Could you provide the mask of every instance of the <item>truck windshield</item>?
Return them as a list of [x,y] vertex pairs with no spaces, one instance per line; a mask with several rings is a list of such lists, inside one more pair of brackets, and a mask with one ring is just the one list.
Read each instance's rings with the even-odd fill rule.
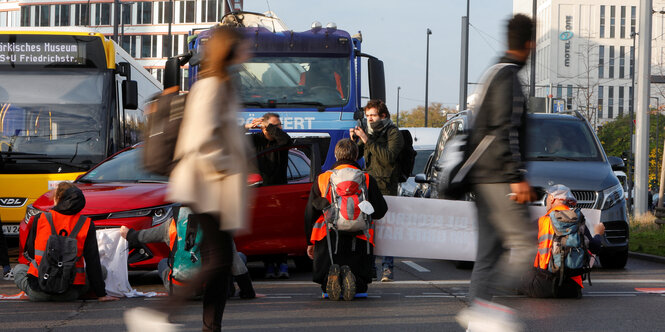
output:
[[105,150],[106,124],[109,97],[102,92],[109,91],[109,73],[101,73],[97,71],[86,71],[82,73],[12,71],[14,72],[1,72],[0,91],[0,172],[6,173],[19,172],[51,172],[80,171],[88,168],[102,160]]
[[602,161],[602,155],[597,145],[593,134],[583,121],[575,120],[543,118],[533,118],[528,120],[527,133],[528,138],[526,158],[530,161]]
[[325,106],[341,106],[347,104],[349,100],[350,62],[349,58],[315,57],[288,57],[284,56],[276,57],[258,56],[243,64],[236,73],[235,80],[240,90],[242,101],[246,106],[259,108],[266,107],[286,107],[291,108]]

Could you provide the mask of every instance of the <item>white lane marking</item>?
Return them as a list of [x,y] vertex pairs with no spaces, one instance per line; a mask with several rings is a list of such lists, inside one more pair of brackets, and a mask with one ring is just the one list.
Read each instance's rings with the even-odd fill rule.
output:
[[266,296],[262,298],[266,299],[290,299],[293,297],[289,296]]
[[430,270],[412,261],[406,260],[401,262],[403,263],[414,269],[419,272],[431,272]]
[[[466,285],[470,284],[470,280],[396,280],[391,282],[373,282],[371,287],[395,284],[404,285],[427,285],[431,284],[438,285]],[[665,284],[665,279],[592,279],[592,283],[605,284]],[[262,285],[278,285],[289,286],[318,285],[311,281],[253,281],[253,284]]]
[[614,294],[586,294],[585,292],[584,296],[597,297],[610,297],[614,296],[619,297],[634,297],[638,295],[634,294],[622,294],[618,293]]
[[406,295],[405,298],[454,298],[458,296],[448,295]]

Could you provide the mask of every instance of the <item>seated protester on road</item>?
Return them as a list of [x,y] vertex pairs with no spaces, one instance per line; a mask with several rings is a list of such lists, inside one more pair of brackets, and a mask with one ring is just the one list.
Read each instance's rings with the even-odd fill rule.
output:
[[55,206],[51,211],[39,214],[38,219],[33,217],[32,226],[24,247],[29,259],[34,259],[30,265],[19,264],[14,268],[15,282],[18,288],[24,292],[33,301],[74,301],[92,289],[97,296],[99,301],[110,301],[119,299],[106,294],[104,278],[99,256],[95,225],[88,217],[76,237],[79,259],[76,263],[77,272],[73,283],[68,290],[61,294],[52,294],[44,292],[39,285],[38,276],[38,267],[45,252],[46,244],[51,233],[51,229],[45,213],[50,213],[57,233],[66,232],[71,232],[79,220],[80,212],[84,207],[86,202],[82,191],[70,182],[60,182],[56,188],[54,198]]
[[251,134],[251,140],[258,157],[257,160],[259,172],[263,179],[263,185],[272,185],[287,184],[288,149],[284,149],[277,151],[262,153],[267,150],[287,146],[291,144],[291,138],[287,133],[282,130],[282,125],[279,115],[275,113],[265,113],[262,118],[256,118],[245,125],[245,129],[251,129],[260,128],[261,132]]
[[[323,292],[327,292],[331,299],[335,300],[339,299],[340,289],[335,296],[327,289],[329,270],[332,272],[327,235],[334,250],[333,258],[334,264],[342,267],[343,275],[335,275],[337,284],[343,288],[341,292],[347,291],[344,286],[345,282],[339,279],[352,278],[348,276],[349,270],[355,278],[355,290],[348,290],[349,296],[344,296],[346,300],[351,300],[356,293],[366,293],[368,284],[372,282],[373,250],[374,243],[373,234],[373,221],[372,227],[369,231],[369,239],[361,232],[351,232],[334,231],[328,232],[322,211],[330,205],[330,195],[322,196],[329,184],[331,170],[319,175],[317,182],[313,184],[305,213],[305,231],[308,242],[307,254],[313,261],[313,281],[320,284]],[[358,149],[356,143],[348,139],[342,139],[337,144],[334,151],[337,161],[332,168],[334,170],[347,168],[360,169],[356,161],[358,157]],[[370,176],[366,191],[367,199],[375,211],[371,214],[371,219],[381,219],[387,211],[387,205],[375,179]],[[331,284],[336,282],[331,280]]]
[[[551,187],[547,190],[548,195],[546,201],[547,213],[538,219],[539,233],[538,231],[539,241],[538,249],[534,263],[534,268],[522,278],[523,283],[520,292],[528,296],[538,298],[581,298],[582,276],[575,276],[559,282],[559,278],[547,270],[552,254],[552,237],[555,232],[549,215],[554,211],[559,211],[557,219],[566,218],[572,219],[577,217],[576,213],[569,207],[576,205],[576,200],[568,187],[559,184]],[[588,244],[587,248],[594,254],[598,254],[601,249],[601,238],[605,230],[604,224],[598,223],[594,228],[596,235],[592,237],[588,228],[584,227],[584,237]]]
[[[176,223],[175,219],[171,219],[171,221],[162,223],[158,226],[137,231],[122,225],[120,229],[121,236],[128,240],[130,248],[136,248],[146,243],[163,242],[167,244],[172,251],[176,240]],[[256,297],[250,276],[244,261],[240,257],[233,242],[233,261],[231,270],[232,274],[240,289],[239,297],[248,299]],[[158,273],[167,291],[171,289],[170,280],[172,270],[169,264],[169,258],[163,258],[158,264]],[[174,292],[178,287],[179,283],[175,281],[173,287]],[[233,296],[233,292],[228,295]]]

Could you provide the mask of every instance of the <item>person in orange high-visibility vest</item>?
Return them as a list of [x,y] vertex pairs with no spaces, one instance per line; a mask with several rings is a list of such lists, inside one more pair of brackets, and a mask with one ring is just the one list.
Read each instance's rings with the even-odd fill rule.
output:
[[14,268],[15,282],[18,288],[26,293],[31,301],[73,301],[84,295],[91,288],[98,297],[98,301],[110,301],[119,299],[106,294],[104,278],[99,256],[95,225],[89,218],[85,218],[81,228],[76,235],[78,260],[75,265],[76,273],[73,283],[68,290],[61,294],[50,294],[41,289],[38,280],[39,276],[38,267],[44,255],[48,239],[52,233],[46,214],[50,214],[57,234],[72,232],[81,216],[80,211],[85,207],[85,199],[81,190],[69,182],[61,182],[55,190],[54,199],[55,206],[51,211],[42,213],[32,220],[32,226],[24,247],[26,254],[33,260],[29,265],[19,264]]
[[[328,294],[331,299],[337,300],[342,292],[346,294],[344,298],[348,300],[353,298],[357,294],[366,293],[368,284],[372,282],[373,250],[374,243],[373,228],[368,231],[369,238],[362,232],[342,232],[328,231],[323,215],[323,210],[330,205],[331,199],[330,191],[326,192],[331,174],[331,170],[321,174],[312,186],[309,199],[305,213],[305,222],[306,238],[308,243],[307,254],[313,261],[313,281],[320,284],[324,293]],[[356,162],[358,155],[357,145],[349,139],[341,139],[337,144],[334,151],[337,162],[333,165],[332,170],[348,168],[361,169]],[[364,173],[367,180],[366,197],[375,211],[370,215],[373,220],[382,218],[387,211],[387,205],[374,178]],[[333,259],[336,264],[332,265],[326,236],[333,245]],[[332,270],[330,266],[338,266]],[[332,291],[326,288],[334,288]]]
[[[539,228],[538,235],[538,249],[534,262],[534,268],[522,278],[523,284],[520,291],[526,295],[539,298],[578,298],[582,297],[581,288],[583,288],[581,276],[570,277],[560,283],[557,277],[547,270],[552,254],[552,247],[555,231],[549,214],[556,210],[557,219],[566,218],[577,218],[576,214],[570,207],[576,205],[576,200],[568,187],[559,184],[551,187],[547,190],[548,195],[546,201],[547,213],[538,219]],[[601,222],[593,227],[596,235],[592,237],[589,230],[585,227],[585,238],[588,242],[588,250],[597,255],[601,249],[601,237],[604,233],[605,227]]]

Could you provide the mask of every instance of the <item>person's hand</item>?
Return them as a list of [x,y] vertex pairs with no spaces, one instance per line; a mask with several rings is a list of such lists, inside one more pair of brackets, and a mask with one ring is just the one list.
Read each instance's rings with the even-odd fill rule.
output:
[[99,298],[98,297],[98,301],[101,302],[116,301],[120,299],[117,297],[115,297],[107,295]]
[[367,143],[368,137],[364,130],[363,129],[359,127],[352,128],[352,131],[353,129],[355,135],[359,137],[363,142],[363,143]]
[[355,130],[355,128],[350,128],[349,131],[349,135],[351,140],[354,140]]
[[314,245],[309,245],[307,248],[307,256],[311,259],[313,260],[314,252]]
[[255,118],[250,121],[250,122],[245,124],[245,128],[248,129],[259,128],[261,125],[263,121],[263,119],[261,118]]
[[603,223],[602,222],[597,224],[594,227],[595,234],[599,235],[603,235],[605,231],[605,227]]
[[128,235],[129,228],[123,225],[123,226],[120,227],[120,234],[125,240],[127,237],[127,233]]
[[528,203],[536,199],[536,195],[527,181],[521,181],[523,182],[513,183],[510,184],[511,194],[509,194],[510,198],[520,204]]

